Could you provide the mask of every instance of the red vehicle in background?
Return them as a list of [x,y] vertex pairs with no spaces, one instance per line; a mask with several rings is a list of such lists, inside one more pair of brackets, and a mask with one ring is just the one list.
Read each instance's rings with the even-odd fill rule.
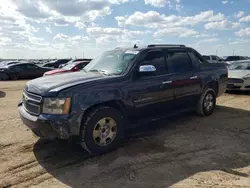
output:
[[90,62],[88,61],[79,61],[77,62],[76,62],[69,64],[65,66],[60,69],[56,69],[46,72],[45,72],[43,76],[47,76],[57,74],[67,73],[72,72],[76,72],[81,70]]

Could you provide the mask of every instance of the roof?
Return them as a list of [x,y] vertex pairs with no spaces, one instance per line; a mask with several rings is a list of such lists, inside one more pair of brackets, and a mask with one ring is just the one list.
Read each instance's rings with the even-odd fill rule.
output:
[[12,64],[6,65],[10,67],[11,66],[17,65],[28,64],[32,64],[34,63],[24,62],[18,62],[14,64]]
[[115,50],[122,50],[126,51],[127,50],[136,51],[140,51],[145,49],[158,47],[169,48],[189,48],[182,44],[149,44],[151,45],[147,45],[142,47],[132,48],[133,47],[129,48],[121,47],[116,47]]

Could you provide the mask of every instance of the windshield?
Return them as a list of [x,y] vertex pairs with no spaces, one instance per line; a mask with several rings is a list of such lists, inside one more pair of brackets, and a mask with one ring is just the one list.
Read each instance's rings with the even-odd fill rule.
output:
[[62,67],[64,67],[74,62],[74,60],[70,60],[70,61],[64,64],[59,65]]
[[68,64],[62,67],[62,69],[67,70],[71,70],[74,66],[75,68],[75,63],[70,63],[72,64]]
[[229,69],[232,70],[250,70],[250,62],[238,63],[239,62],[235,63],[229,66]]
[[135,57],[139,52],[140,51],[132,50],[134,51],[128,50],[129,51],[118,50],[114,50],[112,51],[107,51],[101,54],[91,61],[84,69],[87,72],[102,72],[108,74],[113,74],[118,75],[122,74],[126,70],[130,63]]

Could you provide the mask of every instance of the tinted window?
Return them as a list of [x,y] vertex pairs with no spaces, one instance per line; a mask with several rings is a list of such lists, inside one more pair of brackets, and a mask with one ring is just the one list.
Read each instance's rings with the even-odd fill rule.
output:
[[37,66],[33,64],[27,64],[27,68],[32,69],[37,68]]
[[192,67],[192,62],[187,52],[170,52],[169,54],[172,60],[172,66],[173,72],[186,72],[192,69],[193,65]]
[[[207,63],[208,63],[205,58],[205,57],[200,55],[198,52],[194,51],[192,51],[192,53],[198,60],[200,64]],[[209,57],[208,55],[207,57]]]
[[224,60],[229,61],[236,61],[240,60],[240,57],[238,56],[229,56]]
[[54,67],[54,63],[47,63],[49,64],[44,64],[43,67]]
[[212,56],[212,60],[217,60],[216,56]]
[[148,52],[148,53],[142,62],[141,65],[151,65],[155,66],[156,70],[156,75],[161,75],[167,73],[167,65],[164,54],[162,51],[150,51],[152,52]]
[[210,56],[203,56],[204,59],[209,60],[210,60]]
[[81,63],[76,66],[76,67],[81,70],[82,69],[86,66],[87,63]]
[[19,69],[27,69],[27,64],[21,64],[12,66],[10,67],[18,70]]

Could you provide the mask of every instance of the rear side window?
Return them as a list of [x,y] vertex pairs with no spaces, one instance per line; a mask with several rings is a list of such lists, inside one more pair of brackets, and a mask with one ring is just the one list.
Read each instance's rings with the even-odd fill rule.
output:
[[193,68],[191,59],[190,58],[187,52],[169,52],[169,55],[172,61],[172,68],[173,72],[177,73],[180,72],[185,72],[189,71]]
[[168,72],[167,67],[167,65],[164,53],[161,51],[152,51],[148,52],[146,56],[143,60],[140,65],[151,65],[155,66],[156,70],[156,75],[160,75],[165,74]]

